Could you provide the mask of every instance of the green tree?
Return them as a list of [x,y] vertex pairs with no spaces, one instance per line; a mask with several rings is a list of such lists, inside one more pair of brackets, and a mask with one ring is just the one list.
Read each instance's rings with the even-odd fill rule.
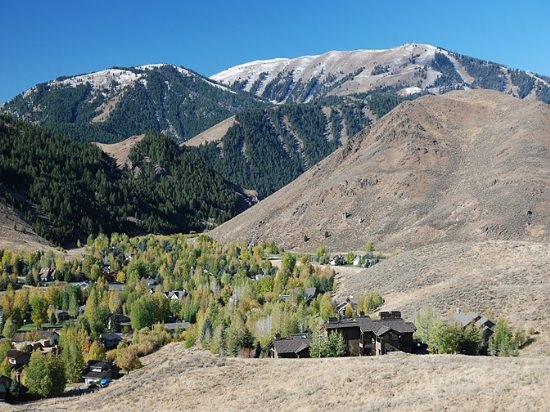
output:
[[97,341],[93,341],[88,352],[86,357],[86,361],[93,360],[105,360],[106,352],[104,345],[100,343]]
[[346,348],[344,339],[342,334],[335,331],[328,334],[328,336],[324,342],[322,346],[322,357],[340,357],[346,355]]
[[43,323],[47,322],[48,318],[48,303],[41,292],[37,291],[30,296],[31,315],[31,320],[40,328]]
[[504,318],[500,317],[496,321],[489,344],[489,351],[492,355],[499,356],[516,356],[518,353],[518,346],[514,339],[513,332]]
[[346,318],[352,318],[354,317],[354,313],[353,308],[350,302],[348,302],[348,303],[346,306],[344,316]]
[[483,340],[481,332],[475,325],[469,325],[459,331],[457,347],[457,352],[462,354],[469,355],[478,355],[482,348],[483,344]]
[[75,328],[71,328],[65,329],[61,332],[60,340],[61,354],[65,369],[65,376],[68,382],[79,382],[81,378],[84,365],[84,360],[81,346],[80,346],[77,334]]
[[145,327],[151,327],[155,320],[155,306],[151,297],[149,296],[142,296],[132,304],[131,309],[130,315],[131,323],[133,330],[139,330]]
[[5,321],[2,331],[3,336],[10,338],[17,332],[18,326],[17,324],[13,322],[11,317]]
[[322,295],[320,303],[320,315],[323,320],[328,320],[329,318],[334,316],[336,312],[336,309],[332,300],[332,298],[329,292],[326,292],[326,293]]
[[30,361],[25,373],[25,383],[30,393],[45,397],[59,395],[64,392],[66,381],[64,364],[60,357],[53,355],[42,355],[39,351],[35,351],[31,356]]
[[368,241],[365,246],[365,251],[368,252],[373,252],[375,250],[374,243],[372,241]]

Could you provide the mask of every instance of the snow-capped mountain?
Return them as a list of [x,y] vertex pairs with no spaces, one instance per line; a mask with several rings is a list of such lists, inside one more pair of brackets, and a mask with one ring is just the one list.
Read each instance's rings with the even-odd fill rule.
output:
[[394,48],[382,50],[331,51],[320,55],[255,61],[233,67],[211,76],[213,80],[227,85],[237,90],[243,90],[278,103],[289,102],[307,102],[328,96],[339,96],[370,92],[374,90],[389,89],[402,95],[408,95],[424,92],[438,94],[453,89],[481,88],[494,89],[522,98],[531,98],[550,102],[550,79],[524,71],[514,70],[498,64],[468,57],[430,45],[412,43]]
[[128,68],[112,68],[87,74],[58,78],[49,82],[36,85],[4,105],[0,110],[21,119],[48,126],[80,140],[90,140],[106,142],[120,141],[130,136],[150,132],[166,133],[178,140],[186,140],[222,120],[242,110],[260,107],[264,104],[248,93],[238,92],[186,68],[167,64],[151,64]]

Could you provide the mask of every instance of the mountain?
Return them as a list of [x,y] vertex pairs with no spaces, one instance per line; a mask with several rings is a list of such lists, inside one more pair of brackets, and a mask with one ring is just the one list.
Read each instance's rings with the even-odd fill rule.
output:
[[93,144],[76,142],[70,138],[49,130],[4,116],[0,117],[0,204],[12,207],[23,220],[32,226],[32,230],[38,235],[56,244],[70,244],[91,234],[116,232],[141,233],[147,232],[162,233],[184,232],[204,230],[229,219],[252,202],[248,194],[206,166],[199,157],[184,147],[180,147],[168,136],[147,134],[128,151],[126,168],[117,167],[115,161]]
[[261,197],[265,197],[292,181],[306,170],[331,153],[351,137],[369,125],[376,117],[365,103],[356,102],[326,106],[309,104],[303,105],[282,105],[268,109],[242,112],[183,144],[190,146],[199,146],[195,149],[207,164],[227,179],[242,186],[256,190]]
[[233,67],[211,76],[211,79],[229,86],[236,90],[243,90],[274,102],[308,102],[331,96],[359,95],[377,90],[391,90],[402,95],[421,93],[439,94],[455,89],[481,88],[498,90],[522,98],[537,99],[550,104],[550,78],[519,70],[514,70],[493,62],[476,59],[429,45],[412,43],[390,49],[381,50],[332,51],[320,55],[255,61]]
[[370,240],[383,249],[408,249],[426,244],[448,241],[503,239],[548,241],[550,221],[550,173],[549,166],[550,106],[540,102],[521,100],[495,91],[472,90],[451,92],[440,96],[426,96],[400,105],[367,130],[283,188],[247,211],[213,230],[211,235],[222,241],[229,240],[270,239],[297,250],[313,250],[320,245],[326,245],[331,251],[359,250]]
[[83,75],[64,77],[34,86],[3,105],[0,111],[23,120],[49,127],[80,141],[96,141],[104,143],[118,142],[128,137],[149,132],[164,133],[178,140],[186,140],[241,110],[261,107],[266,104],[249,94],[232,90],[186,68],[165,64],[154,64],[128,68],[113,68]]

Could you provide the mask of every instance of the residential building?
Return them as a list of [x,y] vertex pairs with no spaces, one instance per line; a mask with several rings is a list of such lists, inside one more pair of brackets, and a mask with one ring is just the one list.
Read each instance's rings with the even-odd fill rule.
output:
[[394,351],[399,351],[413,353],[413,334],[416,329],[413,323],[402,320],[400,311],[393,312],[380,312],[380,319],[372,319],[367,316],[361,316],[353,318],[342,319],[332,318],[325,324],[325,328],[328,333],[336,332],[341,333],[344,339],[347,353],[352,356],[381,355]]
[[108,380],[115,379],[119,377],[119,370],[114,363],[95,360],[90,360],[84,369],[82,377],[86,385],[89,386],[93,383],[103,380]]
[[277,335],[269,345],[268,352],[269,357],[278,358],[306,358],[310,356],[310,352],[311,338],[309,334],[293,334],[286,338],[282,338]]

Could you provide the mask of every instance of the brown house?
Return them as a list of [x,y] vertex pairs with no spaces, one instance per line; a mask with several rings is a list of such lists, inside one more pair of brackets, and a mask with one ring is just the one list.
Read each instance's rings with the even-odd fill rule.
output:
[[286,338],[276,337],[270,344],[268,350],[268,356],[275,358],[308,358],[310,354],[311,337],[307,334],[293,334]]
[[325,328],[328,333],[337,332],[342,334],[346,345],[347,353],[352,356],[382,355],[392,351],[413,352],[413,334],[416,329],[413,323],[404,321],[401,317],[401,312],[393,311],[395,312],[380,312],[380,319],[372,319],[367,316],[360,316],[355,318],[341,319],[332,318],[325,324]]

